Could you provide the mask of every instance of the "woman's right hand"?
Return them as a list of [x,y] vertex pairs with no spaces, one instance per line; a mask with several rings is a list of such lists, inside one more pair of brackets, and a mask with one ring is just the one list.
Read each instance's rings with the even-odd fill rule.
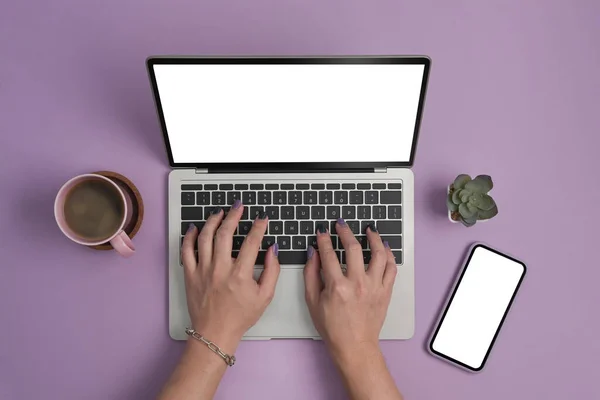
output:
[[368,352],[379,352],[379,335],[382,328],[390,301],[397,270],[396,261],[387,243],[383,243],[374,226],[367,228],[367,234],[371,251],[371,260],[366,271],[364,267],[363,249],[346,223],[341,218],[336,225],[336,229],[346,253],[347,274],[343,273],[340,264],[332,246],[330,234],[323,226],[318,227],[317,234],[318,252],[308,248],[308,259],[305,269],[306,301],[315,326],[331,352],[334,362],[346,362],[345,358],[357,353],[362,349]]

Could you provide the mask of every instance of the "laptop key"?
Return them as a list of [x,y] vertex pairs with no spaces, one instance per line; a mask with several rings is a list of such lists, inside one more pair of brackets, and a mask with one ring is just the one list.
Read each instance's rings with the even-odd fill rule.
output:
[[357,185],[357,189],[361,189],[365,190],[366,189],[371,189],[371,184],[369,183],[360,183],[358,184]]
[[233,250],[231,254],[232,254],[232,258],[237,258],[239,255],[239,251],[235,250]]
[[243,192],[242,195],[242,203],[245,205],[255,205],[256,203],[256,192]]
[[267,215],[270,220],[275,220],[279,219],[279,207],[277,206],[267,206],[265,209],[265,211]]
[[307,206],[300,206],[296,207],[296,218],[300,220],[309,219],[310,217],[310,208]]
[[285,221],[284,226],[285,226],[284,233],[287,235],[297,235],[298,233],[298,221]]
[[363,249],[367,249],[368,247],[368,240],[367,236],[361,235],[357,236],[356,237],[357,241],[358,241]]
[[403,262],[403,254],[402,250],[401,250],[392,251],[392,252],[395,258],[397,264],[402,264]]
[[313,221],[301,221],[300,224],[300,233],[304,235],[310,235],[314,234],[314,226]]
[[215,205],[225,205],[226,203],[226,199],[225,192],[217,191],[216,192],[212,192],[212,204]]
[[391,219],[401,219],[401,206],[397,205],[399,206],[388,206],[388,218]]
[[296,184],[296,189],[299,190],[308,190],[309,188],[309,184]]
[[368,191],[366,192],[365,193],[365,204],[378,204],[379,202],[379,193],[376,191]]
[[279,190],[279,184],[266,184],[266,187],[265,185],[266,190]]
[[307,240],[308,246],[312,246],[313,248],[317,249],[318,247],[317,237],[315,236],[309,236]]
[[284,190],[294,190],[294,184],[281,184],[281,189]]
[[385,219],[386,217],[386,207],[384,206],[373,206],[373,211],[372,209],[374,219]]
[[246,236],[250,231],[252,227],[253,223],[249,221],[243,221],[239,223],[238,228],[238,234]]
[[292,239],[292,248],[296,250],[306,250],[306,237],[304,236],[294,236]]
[[384,189],[385,191],[386,187],[386,184],[384,183],[375,183],[372,185],[373,189]]
[[402,232],[402,222],[399,220],[385,220],[383,221],[378,221],[377,224],[377,228],[380,234],[401,234]]
[[269,224],[269,233],[272,235],[279,235],[283,234],[283,222],[281,221],[270,221]]
[[289,236],[278,236],[277,238],[277,242],[280,250],[291,249],[291,237]]
[[[369,226],[370,225],[375,225],[375,221],[361,221],[361,234],[366,234],[367,230],[367,229]],[[377,226],[378,231],[381,233],[379,230],[379,227]]]
[[325,207],[323,206],[312,206],[311,209],[311,217],[313,220],[320,219],[324,219],[325,217]]
[[237,191],[227,192],[227,204],[231,205],[237,200],[241,200],[241,192]]
[[335,183],[331,184],[331,183],[326,185],[327,189],[331,189],[335,190],[336,189],[340,189],[340,184]]
[[360,225],[359,221],[346,221],[346,222],[348,226],[355,235],[359,234],[360,232]]
[[217,208],[219,208],[216,206],[212,207],[208,206],[210,207],[204,207],[204,218],[206,221],[210,217],[212,212]]
[[249,211],[248,207],[244,207],[243,212],[241,219],[244,220],[248,220],[249,218]]
[[264,211],[264,207],[260,206],[252,206],[254,207],[250,207],[250,213],[249,217],[253,220],[257,218],[260,213]]
[[181,210],[181,219],[184,220],[200,220],[204,219],[202,214],[203,208],[201,207],[182,207]]
[[347,191],[336,191],[334,195],[334,203],[337,204],[348,204],[349,200]]
[[364,220],[362,219],[370,219],[371,217],[371,207],[369,206],[358,206],[357,211],[357,213],[358,219]]
[[272,199],[271,192],[260,191],[262,192],[258,192],[258,204],[260,205],[271,204],[271,197]]
[[195,192],[181,192],[181,205],[195,205]]
[[262,184],[250,184],[250,190],[262,190],[264,189],[264,185]]
[[193,223],[198,229],[198,231],[201,231],[203,227],[205,222],[203,221],[186,221],[181,223],[181,234],[184,235],[187,233],[188,227],[190,223]]
[[364,264],[369,264],[371,259],[371,252],[367,250],[368,251],[363,251],[363,260]]
[[197,192],[196,195],[196,204],[199,205],[209,205],[210,203],[210,192]]
[[340,207],[338,206],[328,206],[327,209],[327,214],[326,218],[329,219],[336,219],[340,218]]
[[209,191],[217,190],[218,189],[218,185],[214,184],[205,184],[204,186],[204,190]]
[[287,192],[279,191],[277,191],[273,193],[273,204],[284,205],[287,203]]
[[402,183],[389,183],[388,185],[388,189],[402,189]]
[[297,205],[302,204],[302,192],[298,191],[292,191],[288,193],[288,203],[292,205]]
[[233,190],[233,184],[220,184],[219,186],[219,190]]
[[235,190],[248,190],[248,184],[235,184]]
[[272,246],[275,242],[275,237],[273,236],[264,236],[262,242],[262,249],[264,250],[268,250],[270,246]]
[[402,249],[402,236],[382,236],[381,239],[388,242],[391,249],[395,250],[396,249]]
[[333,204],[333,192],[329,191],[320,191],[319,194],[319,204]]
[[401,197],[402,191],[382,191],[380,195],[380,200],[381,204],[401,204]]
[[233,242],[232,246],[233,250],[240,250],[244,241],[245,237],[243,236],[234,236],[233,238]]
[[325,184],[312,184],[311,187],[311,189],[316,190],[321,190],[325,189]]
[[306,250],[302,251],[279,251],[278,257],[279,263],[284,265],[289,264],[305,264],[307,260]]
[[202,185],[200,184],[185,184],[181,185],[181,190],[202,190]]
[[315,191],[308,191],[304,192],[304,204],[317,204],[318,200],[317,199],[317,192]]
[[355,219],[356,217],[356,207],[354,206],[343,206],[342,209],[342,218],[344,218],[346,220],[351,219]]
[[286,220],[294,219],[294,207],[292,206],[282,206],[281,209],[281,219]]
[[264,265],[266,255],[267,251],[259,251],[257,257],[255,264],[256,265]]
[[351,190],[356,188],[356,185],[353,183],[343,183],[342,185],[342,189]]
[[359,191],[351,191],[349,194],[349,203],[352,204],[363,204],[363,192]]

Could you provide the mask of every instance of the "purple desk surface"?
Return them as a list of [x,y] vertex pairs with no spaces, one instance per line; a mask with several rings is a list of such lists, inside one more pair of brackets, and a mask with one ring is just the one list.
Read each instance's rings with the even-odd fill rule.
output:
[[[600,6],[595,1],[457,1],[295,1],[263,0],[249,1],[34,0],[3,2],[0,18],[0,399],[149,399],[156,395],[184,348],[167,334],[166,206],[167,161],[144,66],[146,56],[156,54],[427,54],[434,60],[416,160],[416,332],[413,340],[382,343],[391,372],[407,399],[449,399],[474,400],[596,398],[600,353],[598,234],[600,223],[599,147],[600,55],[598,48]],[[527,261],[530,271],[483,374],[471,375],[431,357],[425,350],[426,339],[469,244],[481,240],[508,251]],[[143,193],[147,216],[135,241],[139,250],[132,260],[76,246],[61,235],[53,220],[52,201],[59,186],[72,175],[107,168],[128,175]],[[216,399],[343,399],[348,398],[321,342],[293,340],[240,344],[237,365],[226,373]],[[468,229],[449,223],[445,216],[444,189],[456,173],[492,174],[500,213],[496,220]]]

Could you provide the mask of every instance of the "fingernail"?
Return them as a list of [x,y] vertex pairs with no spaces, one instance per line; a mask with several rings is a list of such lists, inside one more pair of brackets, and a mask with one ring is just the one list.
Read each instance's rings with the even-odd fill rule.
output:
[[187,232],[191,232],[194,229],[195,225],[196,224],[190,223],[188,226]]
[[213,209],[210,214],[212,215],[216,215],[220,213],[222,210],[222,208],[221,207],[217,207]]
[[265,211],[260,211],[258,215],[258,218],[262,220],[263,220],[267,218],[267,215]]
[[274,255],[277,257],[278,255],[279,248],[278,243],[274,243],[272,246]]
[[389,248],[388,249],[390,248],[389,243],[388,241],[384,241],[383,243],[385,248]]
[[343,218],[339,218],[337,221],[338,224],[342,226],[345,226],[346,224],[344,219]]
[[369,224],[369,226],[368,226],[371,231],[375,233],[379,232],[378,231],[375,225],[376,224]]
[[242,203],[242,201],[238,199],[239,200],[236,200],[233,204],[233,208],[235,209],[239,209],[241,207]]
[[311,246],[310,245],[307,249],[307,259],[311,259],[314,253],[314,248]]
[[317,232],[322,234],[326,233],[326,229],[324,225],[322,224],[318,224],[316,228]]

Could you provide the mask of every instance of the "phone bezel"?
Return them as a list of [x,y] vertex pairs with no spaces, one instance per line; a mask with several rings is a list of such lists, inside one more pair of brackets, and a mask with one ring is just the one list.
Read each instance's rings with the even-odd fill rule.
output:
[[[483,243],[476,243],[471,248],[465,262],[458,275],[458,277],[453,287],[452,292],[445,304],[444,309],[436,324],[428,345],[429,352],[437,357],[456,365],[470,372],[480,372],[485,366],[491,351],[495,343],[499,333],[511,308],[515,298],[520,288],[527,271],[526,264],[522,261],[505,253],[495,249]],[[437,351],[433,349],[433,344],[450,306],[475,251],[479,247],[497,254],[519,264],[523,267],[523,271],[515,289],[507,306],[500,322],[492,339],[481,364],[478,368],[474,368],[464,363]]]

